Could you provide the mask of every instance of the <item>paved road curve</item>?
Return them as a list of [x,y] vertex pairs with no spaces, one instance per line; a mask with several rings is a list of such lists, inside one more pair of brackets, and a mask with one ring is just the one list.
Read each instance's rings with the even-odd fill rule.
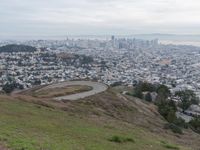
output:
[[90,96],[100,93],[107,90],[108,86],[104,84],[96,82],[86,81],[66,81],[68,82],[64,82],[51,85],[47,86],[41,89],[46,89],[59,87],[63,87],[73,85],[84,85],[92,87],[93,89],[89,91],[85,92],[78,93],[64,96],[58,97],[53,98],[56,100],[76,100]]

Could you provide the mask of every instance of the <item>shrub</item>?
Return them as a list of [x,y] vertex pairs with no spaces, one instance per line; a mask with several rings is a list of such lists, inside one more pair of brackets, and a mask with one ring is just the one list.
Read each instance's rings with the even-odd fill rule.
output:
[[130,142],[134,143],[135,142],[134,139],[130,138],[126,138],[118,136],[112,136],[109,140],[109,141],[119,143]]
[[161,102],[157,104],[159,113],[169,122],[170,122],[170,123],[174,121],[175,118],[176,120],[176,116],[175,113],[177,108],[176,107],[175,103],[172,101],[161,101]]
[[164,141],[160,141],[163,147],[166,147],[164,148],[170,149],[179,150],[180,148],[175,145],[170,144]]
[[135,142],[134,139],[130,138],[126,138],[125,140],[126,142],[130,142],[134,143]]
[[123,142],[122,141],[121,137],[117,136],[114,136],[110,138],[109,141],[119,143]]
[[149,102],[153,102],[152,101],[151,93],[149,91],[145,96],[145,100]]
[[3,91],[5,91],[7,93],[11,93],[15,88],[15,84],[10,83],[12,84],[6,83],[7,84],[3,85],[3,89],[2,87]]
[[170,129],[172,132],[180,134],[183,134],[182,129],[173,123],[169,123],[165,125],[164,128],[166,129]]
[[180,148],[176,146],[167,144],[168,145],[164,145],[165,148],[170,149],[179,150]]
[[134,96],[134,94],[133,93],[127,92],[126,95],[130,96]]
[[173,109],[169,109],[171,110],[169,111],[166,118],[168,122],[173,123],[171,122],[175,122],[173,121],[177,119],[176,118],[175,111]]
[[186,121],[181,118],[176,118],[173,122],[174,124],[180,127],[187,129],[189,127],[187,123],[185,122]]
[[199,99],[194,92],[194,91],[189,90],[185,90],[183,91],[179,91],[174,94],[179,97],[181,101],[179,104],[179,105],[183,110],[184,111],[188,109],[192,104],[198,105],[199,101]]
[[189,122],[191,129],[198,133],[200,133],[200,118],[195,118]]
[[143,99],[143,97],[142,90],[140,88],[136,88],[133,95],[134,96],[138,98]]

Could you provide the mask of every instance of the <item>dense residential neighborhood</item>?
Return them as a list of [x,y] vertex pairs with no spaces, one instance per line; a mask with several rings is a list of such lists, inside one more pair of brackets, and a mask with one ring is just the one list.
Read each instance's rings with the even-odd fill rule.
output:
[[[44,85],[69,80],[90,79],[110,85],[118,83],[130,86],[136,85],[139,81],[148,82],[154,84],[164,84],[169,88],[172,94],[174,94],[179,91],[188,89],[194,91],[197,96],[200,96],[200,88],[199,71],[198,69],[200,65],[200,47],[177,45],[164,45],[159,43],[157,39],[153,40],[142,40],[131,38],[116,38],[112,35],[111,39],[79,39],[53,40],[14,41],[2,41],[0,44],[1,48],[0,49],[0,86],[2,91],[4,85],[8,85],[11,81],[15,83],[15,88],[22,89],[30,88],[36,85]],[[199,107],[194,106],[195,110],[195,113],[199,114]],[[176,96],[172,97],[174,101],[180,101]],[[191,114],[191,107],[187,114]]]

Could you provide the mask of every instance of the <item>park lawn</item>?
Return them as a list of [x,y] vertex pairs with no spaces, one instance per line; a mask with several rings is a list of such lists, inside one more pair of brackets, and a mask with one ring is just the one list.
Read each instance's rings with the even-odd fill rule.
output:
[[[79,115],[71,113],[57,109],[54,109],[18,100],[3,96],[4,97],[0,97],[0,143],[2,143],[9,148],[15,150],[141,150],[159,150],[176,149],[185,150],[188,148],[184,148],[171,143],[171,142],[141,128],[125,123],[114,120],[109,121],[105,122],[99,123],[92,119]],[[118,137],[132,140],[124,142],[119,142],[111,141],[112,137]]]

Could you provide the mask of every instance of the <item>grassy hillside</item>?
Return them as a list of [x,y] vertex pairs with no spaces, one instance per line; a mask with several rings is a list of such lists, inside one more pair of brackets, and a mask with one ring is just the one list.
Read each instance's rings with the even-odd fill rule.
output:
[[[182,142],[177,139],[181,139],[172,134],[170,135],[167,133],[159,134],[162,130],[162,124],[163,120],[156,113],[153,107],[142,103],[139,101],[126,98],[111,91],[91,97],[83,101],[69,102],[56,102],[49,100],[42,101],[39,99],[23,96],[12,97],[4,96],[0,96],[0,143],[6,147],[15,150],[141,150],[156,150],[179,149],[183,150],[192,149],[190,145],[186,143],[185,145],[181,146],[185,139]],[[157,115],[158,119],[152,120],[153,115]],[[193,142],[193,146],[198,148],[198,143]],[[49,107],[41,106],[46,104]],[[139,106],[142,108],[137,108]],[[145,119],[150,117],[150,119]]]

